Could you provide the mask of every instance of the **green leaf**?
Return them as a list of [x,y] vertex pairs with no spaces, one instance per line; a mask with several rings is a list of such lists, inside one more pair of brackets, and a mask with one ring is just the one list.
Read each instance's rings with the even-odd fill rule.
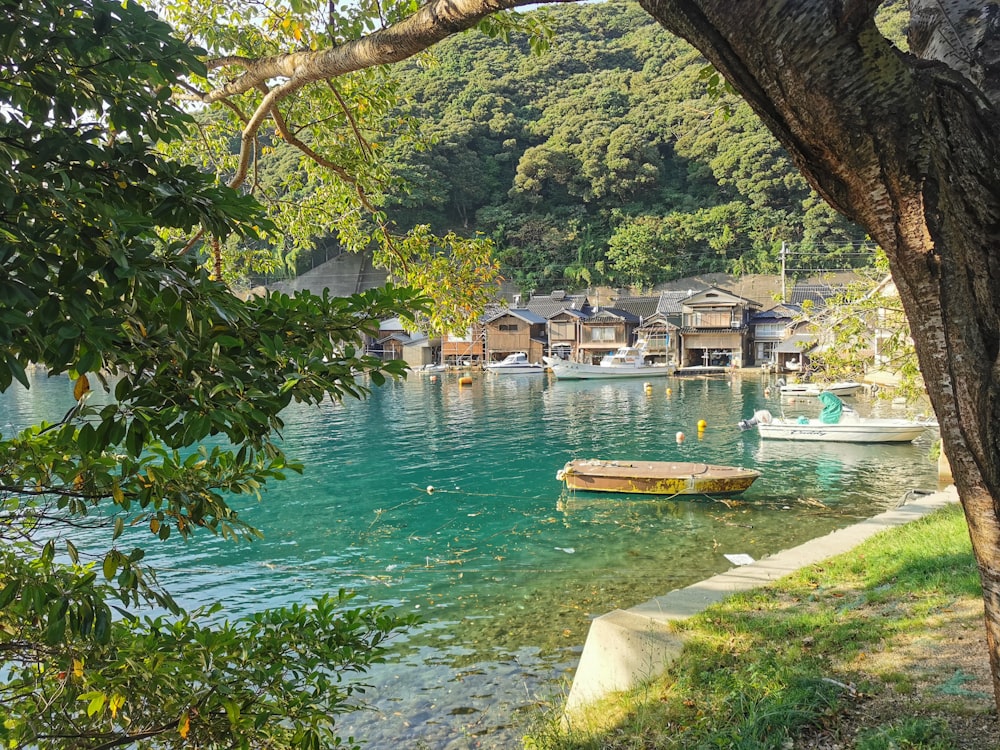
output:
[[118,553],[113,551],[107,554],[104,559],[102,568],[105,579],[111,580],[115,577],[118,566]]
[[22,582],[19,578],[12,578],[0,592],[0,609],[6,608],[17,596],[21,588]]

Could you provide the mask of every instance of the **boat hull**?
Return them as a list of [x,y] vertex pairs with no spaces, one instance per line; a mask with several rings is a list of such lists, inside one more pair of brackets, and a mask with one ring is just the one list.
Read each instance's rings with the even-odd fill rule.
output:
[[826,424],[814,419],[805,424],[792,420],[773,419],[769,424],[760,423],[756,426],[762,439],[769,439],[799,441],[820,441],[866,443],[901,443],[910,442],[923,435],[927,428],[925,424],[900,420],[880,420],[872,419],[855,422],[842,422],[834,424]]
[[828,392],[838,396],[851,396],[855,395],[863,388],[863,384],[851,382],[843,382],[841,383],[833,383],[826,385],[819,385],[810,383],[804,384],[795,384],[783,385],[779,387],[781,396],[817,396],[823,392]]
[[484,368],[489,372],[496,374],[544,374],[546,368],[541,365],[514,365],[510,366],[488,365]]
[[564,482],[568,489],[577,490],[631,494],[647,494],[672,496],[683,495],[732,495],[742,493],[761,475],[759,471],[744,468],[685,462],[627,461],[607,461],[595,459],[578,459],[568,462],[557,474],[557,479]]
[[617,367],[568,362],[558,360],[547,362],[556,379],[573,380],[619,378],[638,378],[661,377],[669,376],[672,372],[669,367],[652,365],[636,367],[628,366]]
[[521,352],[516,352],[509,355],[501,361],[496,361],[486,364],[484,369],[490,372],[498,374],[541,374],[545,372],[545,366],[540,363],[531,363],[528,359],[527,353]]

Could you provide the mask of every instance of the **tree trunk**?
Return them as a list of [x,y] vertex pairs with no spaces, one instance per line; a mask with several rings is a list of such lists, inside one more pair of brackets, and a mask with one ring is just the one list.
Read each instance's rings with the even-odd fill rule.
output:
[[[910,322],[921,366],[965,513],[983,585],[988,645],[997,705],[1000,710],[1000,393],[1000,119],[989,99],[997,83],[988,52],[970,49],[965,70],[953,59],[948,64],[918,59],[895,48],[877,30],[872,19],[879,0],[641,0],[643,7],[664,26],[696,46],[744,97],[784,145],[809,181],[834,207],[867,228],[888,255],[893,278]],[[928,3],[960,12],[987,7],[988,3]],[[939,51],[948,45],[932,44],[925,34],[922,48]]]

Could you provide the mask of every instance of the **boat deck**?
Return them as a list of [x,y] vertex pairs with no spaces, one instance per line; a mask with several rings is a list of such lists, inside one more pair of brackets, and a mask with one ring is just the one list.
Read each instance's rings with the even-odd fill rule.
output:
[[757,470],[690,462],[638,461],[611,461],[596,459],[578,459],[567,463],[557,475],[557,480],[564,481],[568,489],[641,494],[676,495],[701,494],[705,495],[736,494],[748,488],[760,475]]

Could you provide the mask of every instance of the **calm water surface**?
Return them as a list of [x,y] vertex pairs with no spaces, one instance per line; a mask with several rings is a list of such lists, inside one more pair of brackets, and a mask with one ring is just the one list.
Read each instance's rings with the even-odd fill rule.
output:
[[[909,446],[762,443],[755,432],[740,433],[735,423],[761,408],[793,414],[819,412],[815,400],[766,398],[760,375],[654,380],[648,393],[640,381],[557,382],[548,376],[475,375],[472,386],[459,387],[457,374],[418,376],[377,389],[367,401],[288,409],[284,439],[288,453],[306,464],[306,472],[268,490],[262,503],[234,500],[243,515],[266,534],[263,542],[236,545],[209,538],[151,549],[149,558],[164,571],[160,579],[188,607],[221,599],[230,617],[344,588],[358,592],[360,603],[388,604],[422,616],[426,624],[400,641],[389,660],[368,675],[370,709],[344,717],[342,734],[368,740],[372,748],[519,748],[526,720],[541,706],[558,706],[566,691],[591,619],[615,608],[625,608],[730,568],[725,553],[743,553],[760,558],[897,505],[909,489],[937,489],[936,466],[927,457],[932,434]],[[697,461],[756,467],[764,474],[738,501],[680,500],[565,492],[554,476],[567,460],[580,457]],[[0,401],[0,432],[42,416],[57,420],[70,403],[67,380],[38,378],[30,392],[8,393]],[[700,419],[709,425],[700,437],[696,425]],[[860,400],[862,413],[876,407]]]

